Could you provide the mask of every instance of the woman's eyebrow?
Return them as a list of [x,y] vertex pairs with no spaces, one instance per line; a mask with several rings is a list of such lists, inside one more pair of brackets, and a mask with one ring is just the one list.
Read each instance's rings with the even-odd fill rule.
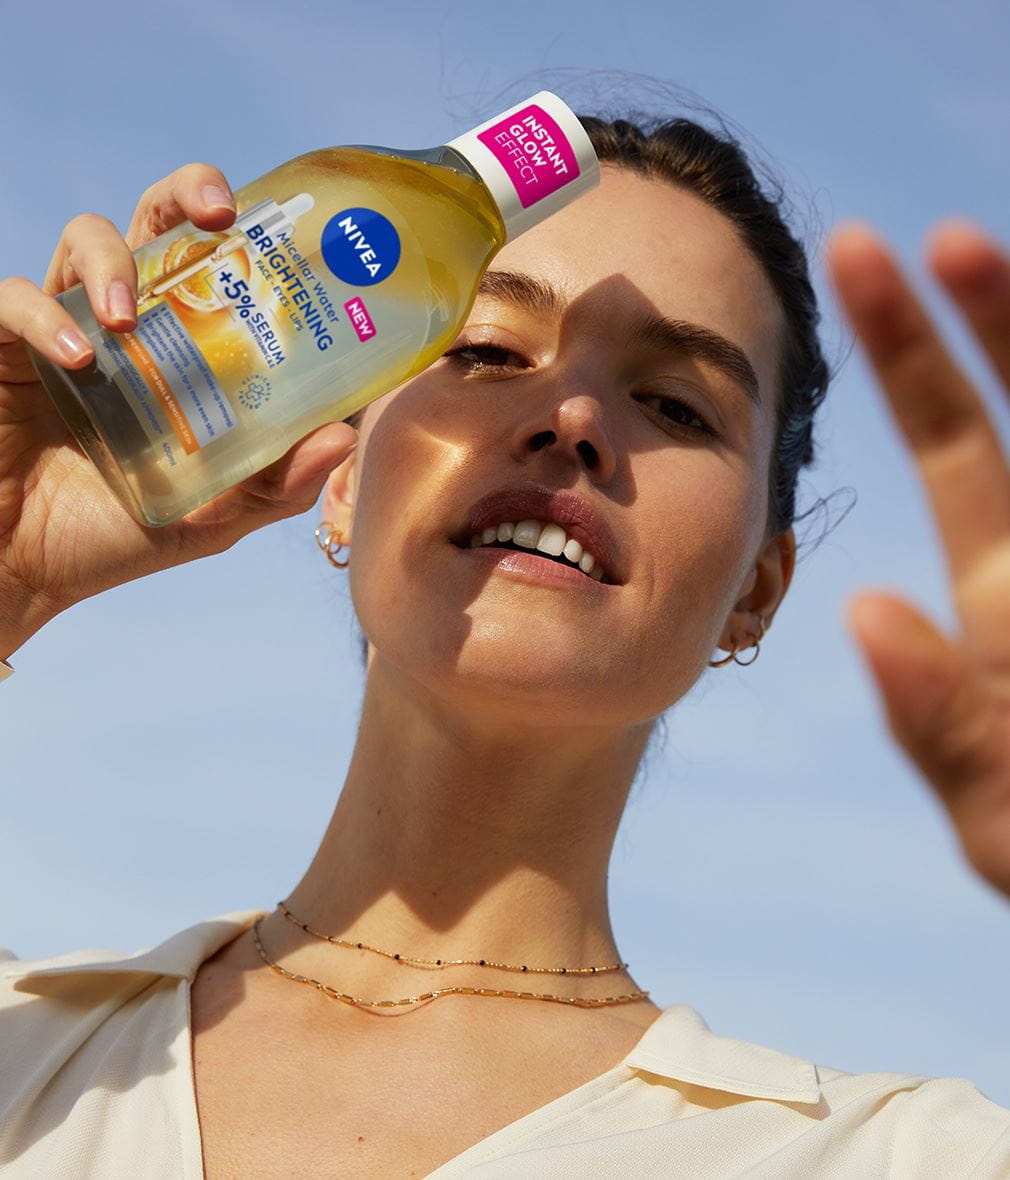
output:
[[705,361],[721,371],[742,388],[751,402],[760,409],[761,403],[759,382],[755,371],[745,352],[741,348],[713,330],[694,323],[654,315],[642,322],[635,331],[634,338],[648,345]]
[[[761,406],[760,388],[756,372],[745,352],[738,346],[713,330],[697,324],[653,314],[641,321],[635,329],[633,340],[648,346],[705,361],[721,371],[742,388],[751,402],[757,407]],[[545,317],[560,318],[569,302],[559,289],[547,281],[522,272],[489,269],[483,274],[478,287],[478,295],[513,304]]]
[[525,273],[501,270],[488,270],[481,276],[477,294],[512,304],[548,317],[560,318],[569,302],[553,284]]

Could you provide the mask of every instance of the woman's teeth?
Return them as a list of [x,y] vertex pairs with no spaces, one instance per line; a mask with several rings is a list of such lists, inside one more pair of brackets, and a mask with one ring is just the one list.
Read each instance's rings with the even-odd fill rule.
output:
[[592,554],[585,550],[577,540],[568,538],[561,526],[555,523],[545,523],[534,520],[524,520],[514,524],[507,522],[485,528],[481,533],[476,533],[470,537],[469,547],[474,548],[495,544],[499,542],[510,542],[517,547],[539,551],[550,556],[564,558],[594,580],[601,581],[603,577],[603,570]]

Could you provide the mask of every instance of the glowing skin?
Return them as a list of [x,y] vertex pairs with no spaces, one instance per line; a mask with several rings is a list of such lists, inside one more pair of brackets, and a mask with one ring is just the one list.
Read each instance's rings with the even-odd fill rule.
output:
[[[321,516],[338,524],[351,546],[348,575],[356,610],[371,645],[358,738],[338,804],[314,861],[289,898],[292,910],[318,929],[426,958],[491,954],[503,961],[584,964],[618,960],[607,903],[607,869],[616,829],[654,718],[688,691],[718,647],[757,632],[757,613],[770,620],[792,577],[793,537],[765,537],[768,476],[781,319],[770,286],[721,216],[669,184],[606,168],[600,188],[504,248],[492,270],[524,273],[562,288],[570,302],[561,317],[482,297],[460,342],[481,338],[517,352],[505,370],[469,372],[460,359],[444,359],[365,410],[358,449],[329,478]],[[197,1080],[207,1159],[227,1159],[284,1109],[299,1126],[325,1126],[327,1142],[354,1142],[364,1127],[383,1127],[374,1175],[403,1144],[420,1175],[482,1136],[616,1065],[660,1012],[651,1001],[598,1010],[509,1000],[437,1001],[390,1025],[265,972],[247,934],[203,967],[194,986]],[[503,571],[452,543],[474,502],[500,486],[530,483],[574,491],[591,501],[616,536],[622,584],[541,583]],[[314,941],[275,913],[261,924],[265,946],[288,968],[365,997],[393,998],[433,987],[432,973]],[[647,312],[699,323],[743,349],[759,378],[761,408],[711,365],[631,343],[632,322]],[[297,1085],[256,1074],[240,1092],[226,1082],[266,1034],[280,1059],[298,1063]],[[720,430],[719,440],[668,423],[637,398],[658,393],[683,398]],[[622,974],[564,980],[567,995],[603,995],[648,988],[649,980]],[[404,1075],[415,1093],[439,1095],[439,1121],[419,1141],[416,1112],[405,1099]],[[516,975],[454,967],[437,980],[514,988]]]
[[[787,561],[773,541],[757,561],[764,537],[780,312],[770,286],[719,214],[668,184],[608,168],[601,189],[503,249],[492,269],[525,272],[567,291],[572,301],[561,321],[481,297],[460,342],[491,342],[526,359],[499,374],[470,376],[450,357],[365,410],[358,452],[332,478],[324,512],[354,545],[350,576],[358,616],[381,657],[483,730],[512,725],[605,729],[644,724],[687,692],[722,639],[756,632],[756,619],[746,611],[725,626],[734,604],[759,585],[750,611],[771,614],[788,573]],[[473,501],[500,484],[542,482],[586,495],[613,526],[625,561],[625,583],[604,596],[541,590],[475,568],[446,545]],[[712,328],[742,348],[758,373],[764,406],[758,411],[729,377],[695,360],[674,357],[627,343],[635,320],[651,311]],[[718,441],[663,421],[633,396],[640,391],[680,396],[722,432]],[[584,438],[600,459],[591,471],[576,447]],[[530,442],[541,431],[553,431],[558,440],[536,452]]]
[[[423,958],[484,956],[539,965],[610,963],[622,958],[610,925],[606,871],[624,803],[655,717],[690,689],[719,643],[756,631],[756,613],[772,617],[792,575],[793,537],[766,538],[766,491],[780,322],[767,282],[720,216],[671,186],[607,169],[599,189],[501,251],[493,269],[532,276],[563,289],[569,306],[557,317],[485,298],[475,307],[463,341],[478,334],[518,353],[493,373],[474,371],[461,359],[445,359],[366,409],[358,450],[329,478],[322,513],[347,533],[354,604],[371,644],[358,738],[336,809],[312,863],[289,897],[291,909],[315,928]],[[241,1142],[297,1099],[290,1118],[349,1142],[379,1124],[382,1146],[406,1141],[421,1173],[485,1134],[616,1066],[661,1010],[649,1000],[607,1009],[455,996],[383,1016],[331,1002],[264,969],[247,932],[203,965],[192,992],[197,1090],[207,1159],[231,1159]],[[579,493],[601,514],[616,542],[617,584],[575,575],[563,583],[538,573],[502,570],[488,550],[454,546],[473,504],[500,486],[535,483]],[[457,967],[437,973],[313,940],[274,912],[261,925],[264,945],[285,967],[359,996],[393,999],[455,982],[516,989],[517,974]],[[647,312],[699,323],[742,348],[759,378],[761,409],[711,365],[632,344],[632,319]],[[665,423],[641,398],[659,393],[682,397],[721,429],[719,440]],[[564,977],[564,995],[603,996],[650,986],[623,970],[603,977]],[[441,1115],[426,1159],[403,1078],[420,1094],[438,1093]],[[248,1069],[248,1044],[255,1042],[272,1060],[297,1063],[297,1085]],[[543,976],[519,986],[560,993],[559,976]],[[236,1101],[235,1070],[249,1081]]]
[[[352,548],[349,574],[356,611],[371,642],[367,688],[357,746],[331,832],[296,898],[331,930],[355,920],[376,933],[388,924],[415,947],[429,941],[425,925],[455,931],[454,944],[524,947],[541,940],[545,957],[557,960],[564,942],[588,937],[600,956],[612,952],[604,886],[610,842],[654,718],[688,691],[720,644],[757,632],[756,613],[771,617],[792,576],[793,536],[766,539],[766,499],[781,316],[769,284],[721,215],[671,185],[607,167],[601,187],[501,251],[493,270],[526,273],[562,289],[570,302],[560,319],[481,297],[460,341],[489,340],[518,354],[504,371],[471,373],[448,357],[366,409],[358,450],[329,479],[323,516],[339,524]],[[451,544],[473,502],[495,487],[533,482],[572,490],[590,499],[618,538],[623,585],[562,588],[531,583],[489,567]],[[651,312],[707,326],[744,350],[757,375],[764,404],[757,409],[732,379],[706,363],[630,343],[636,319]],[[668,423],[638,398],[656,392],[682,397],[721,431],[718,440]],[[534,930],[526,920],[535,896],[538,919]],[[529,867],[548,877],[530,888]]]

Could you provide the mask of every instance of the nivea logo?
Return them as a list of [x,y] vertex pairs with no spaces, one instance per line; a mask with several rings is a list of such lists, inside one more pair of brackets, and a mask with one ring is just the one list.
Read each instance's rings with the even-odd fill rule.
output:
[[358,207],[343,210],[330,218],[323,230],[321,241],[321,253],[330,271],[343,282],[355,286],[372,286],[392,275],[400,259],[401,247],[399,235],[390,220],[376,210]]

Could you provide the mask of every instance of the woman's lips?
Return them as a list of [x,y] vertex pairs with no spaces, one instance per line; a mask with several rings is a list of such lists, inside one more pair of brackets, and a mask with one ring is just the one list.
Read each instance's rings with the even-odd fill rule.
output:
[[605,584],[621,584],[624,580],[623,560],[617,534],[608,522],[604,508],[595,508],[588,498],[570,490],[553,488],[537,484],[505,486],[482,497],[471,509],[464,524],[449,537],[457,545],[465,547],[472,535],[481,533],[485,527],[507,521],[516,523],[525,520],[535,520],[543,524],[553,523],[558,525],[586,551],[590,552],[603,569]]
[[607,593],[615,587],[595,580],[574,567],[566,565],[531,551],[512,550],[488,546],[473,548],[454,547],[464,558],[496,570],[513,579],[531,584],[553,586],[559,588],[575,588],[597,593]]

